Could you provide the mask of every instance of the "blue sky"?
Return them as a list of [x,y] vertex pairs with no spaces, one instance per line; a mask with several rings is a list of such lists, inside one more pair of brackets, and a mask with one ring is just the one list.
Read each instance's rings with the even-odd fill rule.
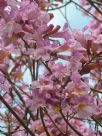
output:
[[[75,29],[80,29],[84,27],[84,26],[88,24],[89,20],[89,17],[85,16],[83,16],[82,12],[77,9],[76,9],[75,5],[71,3],[71,4],[68,5],[66,10],[67,16],[67,18],[71,27]],[[61,14],[59,10],[56,10],[51,12],[54,13],[54,17],[55,16],[53,20],[52,19],[52,23],[55,23],[53,24],[63,26],[66,21]],[[61,10],[64,14],[64,8],[63,8]],[[73,0],[77,2],[79,1],[77,0]]]

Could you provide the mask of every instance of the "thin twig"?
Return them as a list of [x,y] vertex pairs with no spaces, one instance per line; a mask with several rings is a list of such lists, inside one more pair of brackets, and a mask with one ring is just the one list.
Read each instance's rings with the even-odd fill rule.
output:
[[44,114],[42,108],[42,107],[39,108],[41,120],[45,131],[47,136],[51,136],[50,135],[44,121]]
[[52,11],[58,9],[60,9],[66,6],[72,2],[71,0],[70,0],[63,5],[55,8],[47,9],[47,11]]
[[102,20],[98,19],[96,16],[91,13],[86,9],[81,6],[81,5],[76,2],[72,0],[72,4],[73,3],[81,9],[86,12],[92,17],[98,21],[102,23]]
[[95,5],[94,4],[91,0],[87,0],[92,7],[94,7],[102,16],[102,11]]
[[70,128],[79,136],[84,136],[82,134],[71,125],[64,115],[62,111],[62,109],[60,109],[60,111],[61,115]]
[[54,125],[59,131],[61,134],[65,136],[65,135],[56,124],[51,117],[48,112],[46,108],[44,108],[46,114]]
[[14,116],[20,123],[29,133],[31,136],[35,136],[35,134],[27,127],[23,121],[16,113],[12,108],[5,100],[0,94],[0,99],[2,102],[8,109]]

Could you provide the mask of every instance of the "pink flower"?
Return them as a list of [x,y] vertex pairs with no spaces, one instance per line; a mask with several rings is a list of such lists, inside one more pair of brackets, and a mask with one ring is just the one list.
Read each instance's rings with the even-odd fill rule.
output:
[[6,0],[0,0],[0,13],[7,5],[7,4]]

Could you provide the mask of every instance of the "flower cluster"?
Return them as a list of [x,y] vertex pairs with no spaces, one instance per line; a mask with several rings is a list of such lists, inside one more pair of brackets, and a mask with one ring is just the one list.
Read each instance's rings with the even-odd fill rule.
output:
[[[100,13],[101,7],[97,11],[97,6],[94,13],[98,12],[98,20],[92,20],[87,27],[86,25],[82,30],[71,30],[66,23],[61,31],[59,26],[54,27],[54,25],[50,23],[54,16],[52,13],[47,12],[47,9],[53,5],[47,1],[43,0],[23,0],[19,1],[13,0],[0,0],[0,98],[1,110],[3,107],[7,111],[0,114],[0,118],[3,122],[6,128],[6,132],[1,132],[6,135],[20,136],[24,136],[28,135],[35,136],[37,135],[42,136],[48,135],[49,136],[78,136],[100,136],[102,132],[97,127],[97,131],[94,127],[98,126],[102,127],[101,121],[102,109],[101,111],[102,104],[101,102],[102,84],[102,25],[99,19],[102,20],[102,14]],[[82,0],[81,2],[85,5],[93,4],[93,2],[87,1]],[[25,81],[25,78],[29,78],[28,82]],[[59,37],[62,41],[60,43]],[[88,34],[85,32],[88,31]]]

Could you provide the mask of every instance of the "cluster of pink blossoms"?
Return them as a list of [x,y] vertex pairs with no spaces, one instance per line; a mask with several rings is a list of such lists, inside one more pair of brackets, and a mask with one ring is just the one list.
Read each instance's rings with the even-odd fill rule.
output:
[[[0,99],[1,109],[4,108],[6,112],[1,112],[0,118],[3,122],[6,129],[5,132],[1,131],[1,133],[7,136],[29,136],[27,135],[36,136],[97,136],[101,136],[101,132],[100,128],[102,127],[101,121],[102,109],[102,97],[101,99],[102,88],[102,23],[97,20],[90,22],[89,26],[84,28],[81,30],[70,30],[66,23],[61,31],[59,26],[54,27],[54,25],[50,24],[50,20],[55,16],[51,13],[49,13],[45,10],[52,5],[46,1],[32,0],[23,0],[19,1],[13,0],[0,0]],[[25,82],[24,78],[28,78],[32,81]],[[99,19],[102,20],[102,14],[98,13],[99,15]],[[58,38],[62,38],[62,43],[58,42]],[[43,66],[44,68],[42,76],[40,73]],[[89,32],[89,34],[86,34],[86,28]]]

